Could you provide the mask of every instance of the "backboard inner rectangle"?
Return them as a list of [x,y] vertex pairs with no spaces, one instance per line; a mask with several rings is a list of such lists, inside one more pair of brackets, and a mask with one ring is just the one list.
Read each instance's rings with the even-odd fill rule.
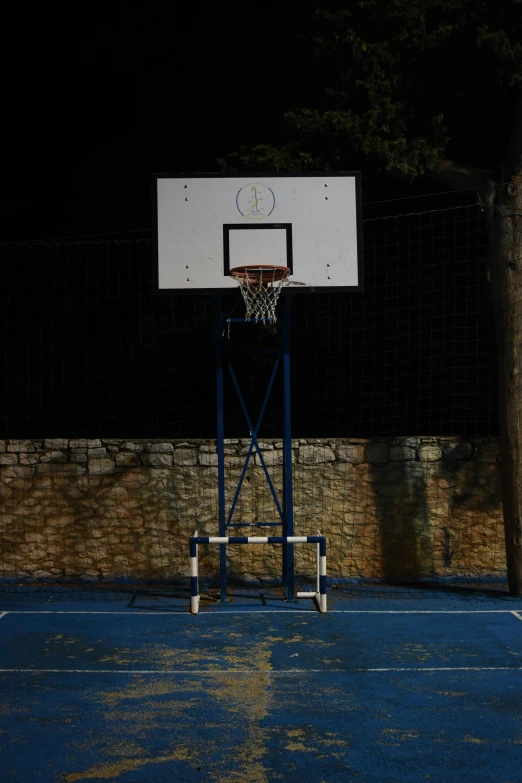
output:
[[292,269],[291,235],[291,227],[280,225],[272,226],[265,224],[261,226],[228,225],[224,226],[224,274],[229,275],[231,269],[240,266],[247,266],[252,267],[263,265],[285,266]]

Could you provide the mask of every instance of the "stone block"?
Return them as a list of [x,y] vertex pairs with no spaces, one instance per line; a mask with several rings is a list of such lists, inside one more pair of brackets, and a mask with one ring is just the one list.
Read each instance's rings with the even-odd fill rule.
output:
[[87,449],[72,449],[70,453],[70,461],[74,463],[87,463]]
[[119,466],[133,466],[138,465],[138,455],[134,453],[119,452],[115,456],[115,464]]
[[59,475],[80,476],[86,473],[86,468],[80,465],[69,463],[64,464],[62,463],[47,462],[45,463],[41,463],[36,466],[37,475],[50,474]]
[[80,448],[93,448],[100,447],[102,444],[100,439],[92,439],[78,438],[69,440],[69,448],[73,449]]
[[330,446],[304,445],[300,445],[298,459],[299,463],[304,464],[311,465],[331,462],[335,462],[335,454]]
[[414,449],[418,447],[420,443],[420,437],[410,437],[407,436],[403,437],[396,437],[392,438],[390,442],[390,446],[399,446],[412,448]]
[[40,455],[40,463],[53,462],[63,463],[67,462],[67,457],[65,453],[61,451],[47,451]]
[[28,543],[39,543],[45,540],[44,534],[38,532],[34,532],[30,531],[31,532],[25,532],[25,541]]
[[199,464],[202,466],[218,466],[218,453],[213,453],[203,452],[199,454]]
[[[109,474],[114,473],[115,468],[115,464],[113,460],[106,458],[99,459],[95,459],[89,460],[88,464],[88,468],[89,474]],[[81,466],[73,466],[78,468]]]
[[43,448],[51,451],[56,450],[67,449],[68,445],[68,439],[58,438],[51,439],[45,439],[43,443]]
[[428,445],[424,445],[419,448],[419,458],[421,462],[425,462],[436,461],[442,458],[442,450],[437,446]]
[[58,516],[56,517],[51,517],[47,518],[47,525],[50,527],[56,527],[63,528],[74,524],[72,516]]
[[482,443],[478,451],[477,460],[479,462],[491,463],[500,462],[500,451],[498,442],[491,442],[487,443]]
[[368,463],[377,464],[382,464],[388,462],[388,447],[386,443],[378,443],[367,446],[366,450]]
[[[262,454],[265,464],[268,467],[281,466],[283,463],[283,458],[284,454],[282,450],[273,450],[265,453],[263,450]],[[254,465],[261,467],[262,465],[260,455],[255,453],[254,458]],[[292,462],[295,463],[295,456],[293,451],[292,454]]]
[[141,455],[141,459],[143,464],[148,465],[152,467],[165,467],[173,465],[173,458],[172,454],[158,453],[145,453]]
[[[11,489],[5,484],[4,483],[0,483],[0,498],[2,501],[6,501],[12,497],[13,493]],[[8,468],[4,468],[3,470],[8,470]],[[1,472],[0,470],[0,474],[1,476]]]
[[36,467],[17,465],[11,465],[13,466],[6,467],[2,469],[2,474],[4,477],[17,478],[31,478],[35,475]]
[[19,459],[18,454],[14,453],[2,453],[0,456],[0,466],[5,466],[18,464]]
[[397,486],[393,483],[389,484],[387,483],[379,482],[372,485],[375,493],[378,495],[382,495],[388,497],[392,497],[397,491]]
[[182,466],[193,466],[197,465],[198,457],[198,453],[195,449],[183,448],[179,448],[174,451],[173,460],[175,465]]
[[460,442],[462,443],[451,444],[443,450],[445,460],[450,463],[460,460],[467,460],[472,458],[473,454],[473,445],[469,442]]
[[7,450],[7,446],[6,441],[0,440],[0,453],[5,453]]
[[[245,458],[238,455],[226,455],[224,460],[225,464],[225,469],[236,468],[242,468],[244,464]],[[248,465],[252,464],[251,460]]]
[[385,472],[385,480],[390,484],[394,485],[401,480],[404,474],[400,470],[395,469]]
[[[270,442],[259,441],[258,444],[260,450],[264,452],[273,450],[274,448],[273,444]],[[240,451],[241,455],[245,455],[248,453],[250,446],[250,441],[247,445],[243,446]],[[258,447],[253,446],[252,450],[252,454],[256,453]],[[235,453],[237,452],[232,452]]]
[[128,451],[135,453],[140,453],[144,451],[144,444],[127,441],[125,441],[121,447],[123,450]]
[[152,453],[172,454],[174,450],[173,444],[169,442],[160,442],[156,443],[147,443],[147,450]]
[[38,454],[25,454],[21,453],[19,460],[20,465],[32,466],[40,462]]
[[391,446],[389,453],[389,459],[393,461],[400,461],[415,460],[415,449],[411,447],[405,446]]
[[92,448],[87,448],[87,455],[89,459],[95,459],[102,458],[106,456],[107,452],[106,448],[102,446],[98,447]]
[[455,474],[450,474],[450,476],[444,477],[440,477],[436,479],[436,486],[441,489],[447,490],[456,486],[457,480],[455,477]]
[[7,447],[7,451],[13,453],[31,453],[35,451],[35,448],[31,440],[10,440]]
[[340,462],[347,462],[353,464],[361,464],[364,460],[364,453],[365,447],[360,444],[348,444],[337,446],[337,455]]

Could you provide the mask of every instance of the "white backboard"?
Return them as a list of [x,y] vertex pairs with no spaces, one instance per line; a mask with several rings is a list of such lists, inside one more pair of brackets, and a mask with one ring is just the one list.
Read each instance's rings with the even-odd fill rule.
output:
[[298,174],[198,174],[154,175],[153,186],[155,245],[157,256],[155,291],[159,293],[224,292],[237,288],[237,283],[228,276],[234,266],[272,264],[291,267],[291,280],[321,290],[363,290],[360,197],[360,176],[358,172],[308,173]]

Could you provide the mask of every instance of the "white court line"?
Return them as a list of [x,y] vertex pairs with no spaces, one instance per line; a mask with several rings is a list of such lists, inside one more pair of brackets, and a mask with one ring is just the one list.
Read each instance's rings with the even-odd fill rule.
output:
[[0,620],[9,613],[7,612],[1,612],[0,615]]
[[64,673],[101,674],[154,675],[201,675],[212,676],[228,674],[284,676],[289,675],[301,675],[322,673],[327,674],[348,674],[374,672],[455,672],[478,671],[522,671],[522,667],[508,666],[504,667],[378,667],[343,669],[306,669],[270,670],[257,669],[247,670],[228,669],[212,670],[131,670],[71,669],[41,669],[19,668],[0,668],[0,673],[44,674],[51,673],[66,674]]
[[522,620],[522,614],[520,610],[512,610],[512,612],[511,613],[520,620]]
[[[187,610],[180,611],[135,611],[131,610],[125,611],[84,611],[62,610],[9,610],[3,613],[0,617],[9,614],[77,614],[96,615],[100,614],[113,615],[119,614],[128,615],[169,615],[175,617],[195,617]],[[519,611],[522,615],[522,609],[517,610],[330,610],[328,614],[338,613],[355,614],[472,614],[495,613],[506,613],[515,614]],[[312,610],[299,609],[293,610],[287,609],[238,610],[217,609],[216,611],[203,610],[198,613],[198,617],[202,616],[225,617],[229,615],[248,614],[253,615],[257,614],[292,613],[298,613],[312,616],[323,617],[319,612]]]

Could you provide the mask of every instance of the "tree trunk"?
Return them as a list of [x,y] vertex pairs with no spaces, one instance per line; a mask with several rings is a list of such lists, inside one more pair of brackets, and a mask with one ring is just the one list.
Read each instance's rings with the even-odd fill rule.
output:
[[504,172],[508,173],[509,184],[498,186],[490,259],[491,291],[498,353],[501,474],[508,582],[511,593],[522,595],[522,100],[519,108],[515,133],[508,151]]

